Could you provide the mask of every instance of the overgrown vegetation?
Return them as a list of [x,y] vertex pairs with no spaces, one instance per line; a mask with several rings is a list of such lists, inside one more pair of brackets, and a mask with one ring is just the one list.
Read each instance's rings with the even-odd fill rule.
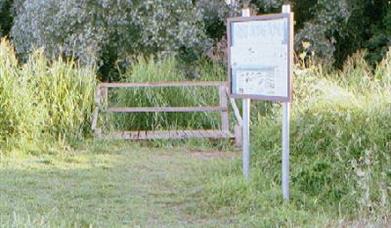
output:
[[206,195],[209,199],[208,207],[214,212],[231,208],[229,213],[238,214],[246,214],[254,224],[297,226],[304,223],[324,223],[331,217],[347,221],[362,221],[366,224],[379,224],[390,219],[391,211],[391,111],[391,57],[391,51],[373,73],[365,61],[362,52],[348,59],[342,71],[327,73],[317,68],[296,71],[291,135],[291,178],[292,198],[289,207],[281,207],[280,183],[281,167],[281,138],[280,105],[274,104],[271,111],[254,116],[252,130],[252,170],[250,183],[243,182],[239,163],[235,166],[221,171],[209,185]]
[[[371,68],[365,60],[365,53],[361,52],[348,59],[341,71],[327,71],[317,65],[295,66],[294,99],[292,106],[291,139],[291,185],[292,195],[290,204],[284,204],[280,194],[281,144],[280,105],[260,101],[253,108],[252,142],[252,166],[251,181],[247,182],[242,179],[240,160],[215,164],[209,167],[202,167],[203,177],[196,191],[187,195],[198,200],[190,207],[197,216],[212,215],[235,218],[235,224],[297,226],[309,224],[343,225],[352,221],[361,221],[365,224],[379,224],[389,221],[391,213],[391,113],[391,50],[375,69]],[[0,139],[1,153],[12,150],[21,150],[40,155],[57,150],[58,146],[50,146],[56,143],[70,143],[88,136],[94,94],[95,78],[93,69],[78,66],[75,62],[61,60],[49,61],[41,51],[33,52],[25,64],[19,64],[12,47],[7,41],[3,40],[0,45]],[[212,94],[210,89],[139,89],[130,90],[116,90],[109,99],[113,106],[187,106],[218,103],[217,92]],[[219,127],[219,120],[217,116],[202,113],[198,114],[178,114],[120,115],[114,118],[115,127],[123,129],[154,129]],[[156,59],[138,58],[136,64],[122,75],[122,81],[134,82],[173,81],[186,80],[186,76],[178,67],[181,63],[174,58]],[[226,76],[223,66],[205,61],[199,64],[196,78],[203,80],[223,80]],[[43,160],[48,164],[54,162]]]
[[[175,210],[185,211],[182,216],[200,216],[195,221],[202,223],[202,218],[220,217],[225,220],[208,221],[208,224],[220,223],[260,226],[344,225],[357,222],[364,225],[390,223],[391,217],[391,50],[386,54],[391,42],[391,5],[389,0],[297,0],[291,1],[296,20],[296,35],[295,47],[299,52],[295,74],[291,129],[291,202],[284,205],[280,192],[281,148],[281,108],[279,104],[260,102],[253,106],[252,127],[252,165],[251,182],[244,181],[241,174],[240,159],[215,163],[204,166],[202,162],[189,162],[181,174],[177,168],[189,158],[177,154],[178,159],[164,160],[173,154],[166,152],[156,158],[153,154],[143,157],[136,153],[142,148],[110,144],[107,148],[103,146],[106,142],[93,142],[90,148],[65,148],[70,153],[62,153],[64,145],[71,145],[89,138],[96,78],[106,81],[145,82],[193,80],[225,81],[226,18],[239,15],[239,10],[244,4],[259,13],[279,12],[284,0],[241,0],[229,6],[221,0],[126,1],[88,0],[0,0],[0,36],[10,36],[11,41],[0,41],[0,224],[33,225],[141,225],[147,216],[153,219],[145,225],[178,224],[176,211],[172,210],[166,220],[155,220],[153,216],[168,215],[163,209],[157,214],[124,215],[123,211],[143,204],[146,197],[152,197],[148,211],[158,203],[176,206]],[[110,105],[118,107],[197,106],[219,104],[218,91],[209,88],[138,89],[118,89],[110,93]],[[114,128],[126,130],[218,128],[221,122],[217,113],[149,113],[145,114],[117,114],[108,116]],[[139,181],[161,165],[169,170],[159,169],[137,189],[130,193],[128,180]],[[5,154],[19,150],[30,159],[20,163]],[[68,177],[73,180],[72,187],[77,186],[88,179],[85,186],[68,195]],[[186,174],[194,163],[198,168],[195,180]],[[132,201],[131,196],[152,188],[151,193]],[[172,190],[176,185],[186,190],[186,195]],[[159,179],[167,173],[173,175],[172,179]],[[55,175],[45,180],[46,170]],[[136,151],[129,156],[127,151],[130,147]],[[36,189],[47,189],[42,196]],[[353,55],[363,47],[368,50]],[[82,150],[87,150],[89,154],[83,157]],[[332,70],[331,65],[337,66],[339,70]],[[164,184],[164,193],[158,192]],[[29,195],[37,193],[32,200]],[[109,154],[115,149],[117,154]],[[64,221],[69,216],[72,221]]]
[[79,68],[76,63],[71,61],[65,62],[60,59],[50,62],[44,55],[42,51],[37,51],[30,55],[26,64],[19,65],[12,46],[5,40],[1,40],[0,47],[0,152],[8,150],[21,149],[33,150],[38,152],[44,147],[56,142],[63,142],[67,143],[77,139],[83,139],[88,131],[95,87],[95,74],[93,69],[83,67]]

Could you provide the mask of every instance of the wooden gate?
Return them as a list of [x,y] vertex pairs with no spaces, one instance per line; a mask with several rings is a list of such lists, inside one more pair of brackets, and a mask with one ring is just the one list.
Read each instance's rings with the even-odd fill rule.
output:
[[[232,133],[229,128],[228,100],[233,106],[234,112],[240,126],[241,124],[241,118],[234,100],[228,98],[227,91],[227,82],[201,81],[183,81],[181,82],[170,82],[148,83],[102,83],[98,85],[95,99],[96,107],[93,115],[92,130],[97,138],[123,139],[136,140],[163,139],[176,139],[199,138],[235,138],[238,144],[240,140],[240,133],[236,131],[241,127],[235,127],[235,133]],[[220,129],[196,130],[181,130],[159,131],[119,131],[107,133],[105,134],[98,126],[99,113],[150,113],[173,112],[181,113],[196,112],[216,112],[220,113],[221,125]],[[211,87],[217,89],[219,93],[219,106],[177,107],[109,107],[108,97],[109,89],[112,88],[164,88],[167,87]]]

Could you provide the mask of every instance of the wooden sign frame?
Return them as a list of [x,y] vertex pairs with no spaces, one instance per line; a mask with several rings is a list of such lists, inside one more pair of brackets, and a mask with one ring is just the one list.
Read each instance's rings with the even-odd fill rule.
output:
[[[282,13],[280,14],[274,14],[259,16],[229,18],[227,24],[227,35],[228,45],[227,49],[228,57],[228,75],[229,89],[229,93],[232,98],[252,99],[259,100],[266,100],[278,102],[290,102],[292,97],[292,73],[293,71],[292,67],[293,63],[293,39],[294,35],[293,28],[293,13]],[[275,20],[278,19],[288,19],[288,46],[287,67],[288,65],[287,74],[287,78],[288,92],[287,96],[267,96],[263,95],[241,94],[237,94],[233,93],[233,84],[231,60],[232,34],[232,25],[235,23],[255,21],[266,21]]]

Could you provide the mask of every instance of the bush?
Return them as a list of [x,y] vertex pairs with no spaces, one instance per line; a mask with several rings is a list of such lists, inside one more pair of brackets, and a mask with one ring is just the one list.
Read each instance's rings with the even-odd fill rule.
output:
[[77,58],[87,64],[93,63],[103,67],[104,78],[108,80],[110,71],[120,65],[128,65],[136,55],[164,54],[178,52],[180,48],[193,51],[198,54],[202,52],[209,47],[210,43],[203,31],[203,20],[191,0],[161,1],[130,1],[126,0],[114,1],[70,0],[72,1],[52,0],[46,1],[26,0],[16,17],[12,32],[12,36],[18,53],[22,55],[27,54],[36,47],[43,47],[48,57],[63,55]]
[[[241,183],[241,175],[239,163],[232,169],[225,169],[213,179],[205,194],[211,207],[217,210],[225,206],[230,207],[233,213],[246,212],[253,224],[276,224],[293,226],[304,223],[328,223],[323,219],[329,217],[348,220],[364,219],[377,220],[387,219],[391,212],[391,169],[391,115],[390,52],[373,74],[364,59],[364,53],[358,54],[348,60],[343,70],[325,75],[320,69],[298,73],[295,78],[294,100],[292,106],[291,137],[291,204],[283,206],[280,187],[281,181],[281,121],[280,105],[274,104],[272,110],[265,114],[259,114],[253,118],[252,135],[252,179],[250,183]],[[274,214],[276,206],[284,214]]]
[[40,148],[51,142],[62,141],[70,142],[74,140],[82,139],[89,130],[90,117],[92,112],[93,98],[95,87],[95,81],[94,70],[89,68],[78,68],[77,64],[71,61],[65,62],[60,59],[52,62],[45,58],[42,51],[35,51],[24,66],[19,66],[14,53],[13,48],[7,40],[2,40],[0,45],[0,146],[6,149],[18,146],[23,149],[29,145],[34,145]]
[[1,17],[0,24],[0,37],[4,36],[8,36],[13,24],[13,18],[15,14],[14,11],[15,11],[13,7],[15,6],[15,8],[18,4],[20,0],[0,0],[0,19]]
[[[117,1],[97,0],[72,0],[68,1],[54,0],[43,1],[35,0],[0,0],[0,34],[7,35],[12,26],[11,35],[14,39],[18,54],[25,55],[36,47],[44,47],[47,56],[52,57],[60,54],[78,58],[85,63],[95,63],[99,66],[101,76],[106,80],[118,80],[118,66],[126,68],[139,54],[156,55],[178,53],[182,54],[181,58],[188,58],[188,65],[205,54],[211,55],[211,47],[216,48],[215,52],[220,52],[225,46],[226,18],[240,14],[239,8],[248,4],[257,14],[279,13],[284,0],[236,0],[235,6],[228,7],[226,1],[216,0],[135,1],[121,0]],[[390,16],[391,8],[388,1],[354,0],[319,0],[315,2],[311,0],[291,0],[290,2],[295,13],[297,35],[295,39],[295,49],[299,52],[306,51],[313,52],[319,62],[340,67],[349,55],[362,48],[369,49],[367,58],[373,66],[382,59],[390,43]],[[311,44],[309,48],[302,48],[303,41]]]

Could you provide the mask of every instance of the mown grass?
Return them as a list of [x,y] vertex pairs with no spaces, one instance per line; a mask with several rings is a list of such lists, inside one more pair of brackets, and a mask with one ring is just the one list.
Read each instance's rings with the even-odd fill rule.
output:
[[186,147],[169,148],[155,148],[143,147],[137,144],[121,142],[89,142],[77,150],[59,151],[55,154],[29,155],[22,157],[8,157],[0,160],[0,227],[118,227],[123,226],[127,227],[196,226],[218,226],[239,222],[230,221],[231,217],[221,217],[195,212],[200,211],[198,202],[203,200],[199,196],[203,189],[205,170],[214,170],[217,165],[230,159],[223,152],[191,150]]
[[0,160],[0,227],[163,227],[262,227],[287,226],[298,227],[328,226],[387,225],[380,222],[368,221],[366,217],[360,219],[337,216],[329,211],[313,210],[306,207],[305,200],[301,206],[298,202],[287,204],[282,202],[278,183],[274,183],[261,174],[252,174],[253,181],[247,183],[238,173],[240,171],[237,165],[240,161],[240,152],[192,149],[187,146],[152,148],[129,142],[90,142],[76,150],[59,151],[55,154],[29,155],[22,157],[8,157]]

